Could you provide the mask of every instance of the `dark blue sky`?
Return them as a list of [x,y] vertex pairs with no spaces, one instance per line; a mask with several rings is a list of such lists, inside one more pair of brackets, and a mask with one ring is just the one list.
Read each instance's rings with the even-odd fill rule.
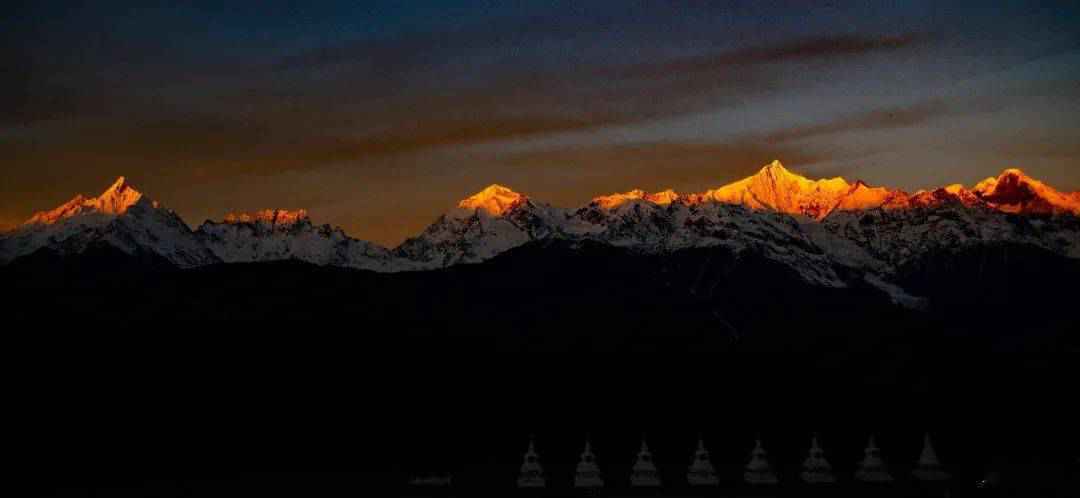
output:
[[79,192],[95,193],[121,174],[195,224],[230,210],[307,207],[318,220],[342,225],[353,235],[391,244],[418,230],[457,200],[496,181],[557,205],[577,205],[593,195],[636,188],[700,191],[743,177],[775,157],[808,176],[841,175],[912,190],[954,182],[969,184],[1008,167],[1020,167],[1064,190],[1080,190],[1080,6],[1072,2],[813,2],[445,1],[391,2],[68,2],[34,2],[5,17],[1,26],[0,156],[7,166],[1,171],[0,225],[12,225]]

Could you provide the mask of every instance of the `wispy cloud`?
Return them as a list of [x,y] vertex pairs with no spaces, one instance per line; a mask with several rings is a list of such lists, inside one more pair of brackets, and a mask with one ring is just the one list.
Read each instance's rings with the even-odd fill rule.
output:
[[960,113],[958,109],[949,105],[943,100],[936,99],[905,106],[876,109],[845,115],[822,123],[784,128],[766,134],[761,138],[764,143],[775,144],[855,131],[871,131],[923,125],[940,117]]
[[769,45],[753,46],[718,52],[713,54],[679,58],[670,60],[605,69],[605,73],[623,77],[654,77],[666,75],[725,71],[759,65],[792,61],[856,56],[897,50],[914,46],[928,38],[912,33],[897,36],[885,35],[875,37],[847,35],[836,35],[805,38]]

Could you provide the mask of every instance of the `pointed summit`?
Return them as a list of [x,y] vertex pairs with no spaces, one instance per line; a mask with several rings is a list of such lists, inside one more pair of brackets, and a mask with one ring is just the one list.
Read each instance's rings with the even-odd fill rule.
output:
[[141,199],[143,195],[129,184],[124,176],[120,176],[115,182],[96,199],[97,208],[102,212],[108,214],[121,214]]
[[760,170],[758,174],[766,174],[780,177],[781,176],[785,176],[791,174],[783,165],[780,160],[774,159],[773,161],[766,165]]
[[701,197],[718,202],[743,205],[753,210],[770,210],[790,214],[797,214],[820,220],[835,208],[842,197],[851,190],[851,186],[842,178],[811,180],[788,170],[777,160],[760,169],[755,175],[707,192]]
[[136,190],[128,184],[125,177],[121,176],[99,196],[94,198],[87,198],[80,194],[75,196],[72,200],[52,210],[35,213],[24,225],[32,225],[37,224],[50,225],[56,223],[61,220],[84,214],[102,214],[114,216],[123,214],[143,198],[143,194]]
[[10,235],[6,244],[0,244],[0,262],[13,260],[46,247],[62,255],[81,254],[91,248],[109,246],[127,254],[153,253],[181,269],[220,262],[177,214],[160,206],[134,188],[122,175],[97,197],[88,198],[80,194],[57,208],[37,213]]
[[110,192],[119,192],[131,187],[127,185],[126,177],[120,175],[117,179],[102,195],[108,194]]
[[479,192],[459,202],[458,207],[463,209],[470,210],[481,211],[493,216],[500,216],[515,207],[527,201],[527,197],[518,193],[507,187],[496,184],[492,184]]

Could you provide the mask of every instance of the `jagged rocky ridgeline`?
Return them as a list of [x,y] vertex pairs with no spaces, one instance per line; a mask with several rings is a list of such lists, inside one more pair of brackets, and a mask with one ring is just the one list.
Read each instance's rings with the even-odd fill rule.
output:
[[896,274],[908,264],[929,253],[1003,243],[1028,245],[1069,258],[1080,258],[1080,192],[1063,193],[1012,168],[969,189],[957,185],[913,193],[838,179],[809,180],[775,161],[748,178],[700,194],[680,194],[670,190],[652,194],[639,190],[599,197],[577,209],[556,208],[495,184],[460,202],[421,233],[392,249],[350,237],[339,228],[313,224],[306,211],[271,210],[226,216],[222,222],[208,221],[192,231],[176,214],[144,196],[121,178],[95,199],[78,196],[54,210],[38,213],[17,229],[0,236],[0,265],[45,249],[66,256],[105,244],[129,254],[150,254],[176,267],[187,268],[222,263],[298,260],[320,265],[388,272],[426,270],[484,261],[529,242],[552,239],[601,243],[650,254],[665,254],[688,248],[721,247],[740,253],[751,252],[787,266],[812,285],[847,287],[853,277],[881,288],[899,303],[918,306],[918,299],[896,285]]
[[[664,488],[665,482],[655,462],[644,437],[627,479],[623,481],[617,478],[606,479],[588,438],[578,461],[572,481],[568,481],[573,488],[598,490],[605,487]],[[693,488],[713,488],[740,482],[739,475],[725,476],[718,473],[712,463],[703,438],[699,437],[683,482]],[[798,474],[791,477],[805,486],[828,486],[843,480],[837,478],[816,435],[811,439],[810,448]],[[757,439],[741,476],[742,484],[755,487],[770,487],[780,484],[782,477],[770,461],[761,440]],[[896,480],[886,464],[872,436],[864,451],[864,458],[858,463],[852,481],[868,485],[889,485]],[[925,434],[922,451],[909,477],[911,481],[925,483],[944,483],[952,480],[938,459],[929,435]],[[531,436],[516,481],[517,487],[522,489],[547,488],[549,481],[534,440]],[[450,474],[436,476],[414,477],[409,483],[414,486],[449,487],[452,483]]]

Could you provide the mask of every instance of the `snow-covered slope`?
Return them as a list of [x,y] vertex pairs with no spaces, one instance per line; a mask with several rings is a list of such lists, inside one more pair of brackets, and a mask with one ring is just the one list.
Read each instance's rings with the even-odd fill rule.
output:
[[876,209],[864,211],[837,212],[822,221],[822,228],[836,238],[854,244],[865,251],[865,256],[882,263],[889,268],[896,268],[932,251],[956,250],[978,245],[1006,243],[1015,243],[1035,246],[1069,257],[1080,258],[1080,218],[1072,216],[1019,216],[1001,212],[979,200],[972,201],[965,191],[938,189],[919,197],[928,202],[914,204],[908,209]]
[[833,270],[833,265],[812,242],[800,223],[790,216],[770,211],[756,211],[740,205],[704,201],[694,197],[681,197],[670,191],[654,194],[632,191],[625,194],[617,194],[595,198],[590,204],[572,213],[570,226],[563,231],[573,236],[650,253],[663,253],[695,247],[726,247],[737,252],[756,251],[788,265],[809,281],[823,285],[840,286],[845,285]]
[[79,195],[68,202],[50,211],[39,212],[21,226],[0,238],[0,265],[42,249],[49,249],[63,255],[81,253],[92,245],[107,244],[130,254],[140,251],[148,251],[164,258],[178,267],[185,268],[215,263],[219,260],[207,249],[178,215],[144,196],[121,177],[98,197],[89,198]]
[[207,221],[195,231],[205,245],[224,262],[251,262],[295,259],[315,264],[347,267],[380,271],[399,271],[416,267],[410,262],[394,258],[387,249],[372,243],[348,237],[341,229],[325,225],[317,226],[312,223],[306,211],[266,210],[260,212],[227,215],[222,223]]
[[491,185],[480,192],[459,202],[456,208],[441,216],[420,235],[407,240],[393,251],[397,256],[417,262],[425,268],[438,268],[460,263],[472,263],[482,261],[530,241],[552,237],[564,237],[570,224],[565,210],[532,201],[527,197],[501,185]]

